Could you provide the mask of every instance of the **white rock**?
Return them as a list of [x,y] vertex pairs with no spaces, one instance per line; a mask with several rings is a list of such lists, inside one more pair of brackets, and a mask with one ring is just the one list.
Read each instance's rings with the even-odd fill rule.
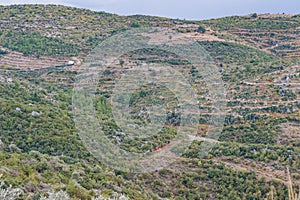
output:
[[7,80],[7,83],[12,83],[13,82],[12,78],[7,78],[6,82]]
[[70,60],[69,62],[68,60],[68,65],[74,65],[76,63],[74,61]]
[[32,111],[31,115],[34,116],[39,116],[43,113],[40,113],[36,111]]

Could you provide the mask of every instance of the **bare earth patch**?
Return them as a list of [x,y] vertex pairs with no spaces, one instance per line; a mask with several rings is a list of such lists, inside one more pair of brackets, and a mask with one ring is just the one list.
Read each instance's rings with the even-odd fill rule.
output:
[[277,141],[277,143],[285,145],[286,144],[299,144],[300,142],[300,124],[292,123],[285,123],[281,125],[281,131],[278,136]]

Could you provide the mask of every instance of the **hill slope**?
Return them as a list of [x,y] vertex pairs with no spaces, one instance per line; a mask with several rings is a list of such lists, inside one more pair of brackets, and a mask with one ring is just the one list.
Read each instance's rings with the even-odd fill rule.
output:
[[[300,94],[299,90],[300,70],[298,65],[300,52],[299,45],[300,15],[254,15],[199,21],[188,21],[146,16],[119,16],[107,13],[53,5],[20,5],[0,7],[0,153],[0,170],[5,186],[21,187],[23,193],[20,199],[38,199],[39,194],[52,191],[65,190],[74,199],[89,199],[100,194],[109,198],[114,192],[123,193],[131,199],[157,199],[162,198],[181,199],[266,199],[275,187],[277,199],[288,199],[287,178],[286,167],[289,167],[295,184],[299,184],[300,154]],[[198,151],[201,141],[194,141],[191,146],[180,159],[170,167],[148,174],[133,174],[111,169],[95,159],[87,150],[76,131],[72,116],[72,91],[78,67],[88,53],[101,41],[117,33],[136,27],[169,27],[197,40],[217,63],[227,90],[226,102],[228,112],[219,142],[204,158],[198,158]],[[107,135],[115,143],[118,128],[112,119],[108,101],[112,91],[113,82],[121,73],[120,66],[110,70],[97,86],[96,105],[99,119],[105,119],[108,123],[104,124],[108,131]],[[165,63],[183,72],[187,76],[193,78],[195,84],[201,80],[191,66],[178,58],[164,52],[153,52],[136,52],[135,56],[124,56],[124,65],[128,63]],[[156,149],[166,143],[172,138],[175,125],[171,124],[162,138],[158,136],[144,143],[124,138],[123,147],[137,152]],[[143,108],[160,88],[146,88],[137,91],[132,102],[133,114]],[[200,106],[209,113],[201,115],[199,126],[199,137],[205,135],[208,125],[209,116],[213,114],[204,89],[200,87],[199,91]],[[74,66],[67,65],[70,60],[76,61]]]

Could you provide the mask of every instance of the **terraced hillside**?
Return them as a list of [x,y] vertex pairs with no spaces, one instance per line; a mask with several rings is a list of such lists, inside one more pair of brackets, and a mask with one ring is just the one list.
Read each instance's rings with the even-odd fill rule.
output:
[[[271,199],[289,199],[288,167],[297,194],[300,183],[300,98],[299,35],[300,19],[299,15],[255,15],[230,17],[201,21],[190,21],[147,16],[119,16],[107,13],[53,5],[20,5],[18,6],[0,6],[0,175],[0,186],[5,189],[11,187],[22,189],[18,199],[37,199],[54,191],[65,190],[72,199],[90,199],[97,196],[110,197],[117,193],[132,199]],[[115,82],[125,71],[134,66],[145,66],[153,64],[165,64],[182,73],[197,89],[198,104],[201,111],[197,134],[191,145],[177,161],[166,168],[149,173],[137,174],[113,169],[94,158],[84,145],[77,132],[73,118],[72,92],[78,70],[91,50],[100,42],[113,35],[138,27],[167,27],[197,41],[214,60],[221,74],[226,90],[226,114],[223,130],[218,140],[212,150],[203,157],[199,157],[200,145],[205,142],[210,117],[215,115],[206,86],[196,69],[183,59],[168,52],[151,50],[131,52],[131,55],[122,55],[96,84],[95,100],[96,115],[111,142],[133,152],[147,152],[160,151],[171,142],[180,126],[178,122],[180,117],[175,111],[179,103],[166,88],[149,84],[135,91],[130,102],[132,121],[140,125],[147,123],[148,117],[144,112],[149,102],[165,105],[169,112],[167,121],[162,132],[147,139],[132,139],[122,132],[112,117],[110,101]]]
[[298,15],[281,14],[273,15],[268,14],[262,15],[253,14],[247,16],[239,17],[239,16],[217,19],[205,22],[214,29],[219,31],[225,35],[232,35],[258,48],[263,51],[273,52],[272,53],[278,56],[283,57],[290,59],[299,59],[299,30],[300,32],[299,22],[300,16]]

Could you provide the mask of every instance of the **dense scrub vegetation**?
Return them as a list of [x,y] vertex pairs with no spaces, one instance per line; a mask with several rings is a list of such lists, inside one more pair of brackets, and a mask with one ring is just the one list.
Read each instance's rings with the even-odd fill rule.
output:
[[238,28],[249,29],[266,29],[270,30],[277,29],[282,29],[297,28],[299,21],[299,17],[296,16],[291,18],[278,17],[270,18],[264,18],[256,17],[252,15],[253,16],[239,16],[227,17],[218,19],[214,19],[206,22],[216,27],[220,30],[229,30]]
[[2,46],[10,49],[15,51],[22,52],[25,56],[32,55],[40,56],[44,55],[55,56],[72,56],[77,55],[80,50],[79,45],[69,44],[64,42],[56,38],[51,38],[43,36],[37,32],[27,33],[29,32],[18,32],[9,31],[0,33],[1,43]]
[[240,65],[242,66],[246,64],[249,66],[256,66],[259,64],[265,64],[279,60],[274,55],[266,53],[254,48],[245,45],[234,43],[223,42],[213,41],[212,42],[206,41],[202,41],[204,42],[199,42],[210,54],[210,55],[216,59],[221,63],[228,64],[233,64]]

